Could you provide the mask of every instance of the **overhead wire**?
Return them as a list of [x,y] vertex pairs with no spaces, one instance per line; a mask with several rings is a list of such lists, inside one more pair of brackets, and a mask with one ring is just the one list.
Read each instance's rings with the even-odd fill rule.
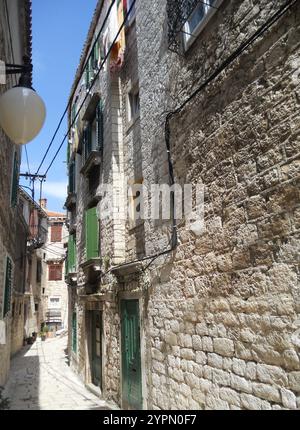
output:
[[81,110],[83,107],[86,101],[89,96],[91,90],[95,84],[97,79],[105,64],[121,32],[124,27],[131,12],[135,4],[136,0],[133,0],[130,7],[127,12],[125,17],[115,37],[98,70],[94,78],[88,91],[83,100],[69,127],[67,132],[64,137],[55,154],[50,164],[45,173],[45,175],[47,175],[54,162],[62,147],[65,141],[77,119]]
[[[170,137],[171,139],[170,121],[173,116],[181,112],[194,97],[202,91],[215,79],[237,58],[251,45],[260,37],[290,9],[299,0],[289,0],[274,14],[251,36],[244,42],[204,81],[180,106],[167,114],[165,122],[165,140],[168,156],[169,172],[171,185],[174,185],[174,179],[173,164],[171,156],[171,146]],[[174,222],[172,235],[173,239],[171,247],[159,253],[130,263],[136,263],[140,261],[151,260],[151,262],[142,270],[144,271],[159,257],[175,250],[178,243],[177,236],[177,231],[176,220],[173,219]],[[171,202],[174,206],[174,195],[171,194],[172,200]],[[129,263],[124,263],[117,267],[121,267]]]
[[[48,146],[40,164],[37,170],[36,174],[38,174],[44,162],[55,139],[63,121],[65,117],[72,102],[72,98],[73,98],[76,91],[75,87],[69,99],[68,103],[62,116],[61,117],[57,127],[51,140]],[[109,17],[111,11],[114,4],[117,0],[113,0],[103,21],[102,25],[94,42],[92,46],[91,51],[92,52],[104,28]],[[82,72],[79,76],[79,82],[82,77],[84,73],[86,65],[88,62],[91,55],[91,52],[86,61],[86,62],[82,68]]]

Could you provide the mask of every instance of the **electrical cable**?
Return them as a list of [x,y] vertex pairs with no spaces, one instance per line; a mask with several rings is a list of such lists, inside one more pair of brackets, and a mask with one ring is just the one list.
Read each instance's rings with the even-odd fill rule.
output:
[[[48,146],[41,162],[37,170],[36,174],[38,174],[46,158],[58,132],[72,102],[76,89],[76,87],[75,87],[69,99],[69,101],[61,118],[52,138]],[[109,17],[112,8],[117,0],[113,0],[104,19],[104,20],[93,45],[91,51],[92,52],[102,32]],[[84,73],[86,65],[88,62],[91,55],[91,52],[90,55],[88,57],[86,62],[82,68],[82,72],[79,77],[79,82],[82,77]]]
[[[165,141],[168,155],[169,173],[171,185],[174,185],[174,174],[170,148],[170,139],[171,135],[170,130],[170,121],[173,116],[181,112],[188,103],[198,94],[207,87],[209,83],[213,81],[218,76],[237,58],[253,43],[261,36],[289,10],[298,0],[290,0],[284,5],[273,15],[251,36],[234,51],[195,91],[177,108],[167,114],[165,122]],[[146,270],[152,263],[156,259],[161,256],[173,252],[178,243],[176,220],[173,218],[174,223],[172,236],[173,240],[170,248],[157,254],[146,257],[142,259],[116,266],[108,271],[109,272],[128,265],[129,264],[133,264],[151,259],[152,260],[144,270]],[[173,195],[172,204],[174,204],[174,193],[171,193],[171,198]],[[174,213],[174,205],[173,208],[173,215]]]
[[53,158],[50,164],[45,173],[45,175],[47,175],[54,162],[62,147],[73,126],[75,123],[78,116],[86,101],[89,96],[91,90],[95,84],[97,79],[109,56],[121,32],[124,27],[129,16],[135,4],[136,0],[133,0],[131,5],[128,11],[127,12],[125,17],[111,45],[100,66],[93,80],[88,92],[87,93],[70,125],[67,132],[64,137]]
[[185,106],[201,91],[238,57],[254,42],[262,35],[290,9],[298,0],[290,0],[284,5],[273,15],[251,36],[236,49],[199,87],[176,109],[168,113],[167,120],[176,114],[180,113]]

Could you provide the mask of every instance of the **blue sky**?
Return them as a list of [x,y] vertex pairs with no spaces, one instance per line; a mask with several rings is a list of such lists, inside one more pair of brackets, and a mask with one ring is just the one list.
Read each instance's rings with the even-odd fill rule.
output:
[[[35,172],[41,160],[52,137],[67,103],[74,77],[79,61],[82,48],[86,38],[97,0],[33,0],[33,9],[32,13],[33,23],[33,86],[46,103],[47,115],[43,129],[37,137],[27,145],[30,171]],[[61,212],[66,196],[66,186],[67,182],[66,169],[66,142],[48,174],[47,179],[43,186],[44,190],[43,197],[48,198],[48,209]],[[61,127],[40,173],[44,173],[51,161],[67,130],[66,120]],[[23,174],[28,171],[25,153],[23,150],[21,170]],[[21,178],[21,184],[28,186],[30,182]],[[36,194],[39,195],[39,182],[36,182]]]

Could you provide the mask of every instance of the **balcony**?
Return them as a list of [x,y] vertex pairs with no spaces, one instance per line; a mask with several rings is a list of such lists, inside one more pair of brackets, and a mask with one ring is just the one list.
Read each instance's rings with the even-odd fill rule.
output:
[[73,287],[77,286],[77,273],[74,269],[65,274],[65,281],[69,286]]
[[27,243],[27,247],[28,251],[32,251],[40,248],[46,243],[47,239],[48,231],[43,227],[39,226],[35,232],[35,235],[31,235],[28,240]]
[[86,280],[92,284],[93,284],[99,280],[102,272],[101,269],[101,261],[100,257],[96,257],[98,258],[92,258],[86,261],[80,265],[84,273]]
[[74,192],[68,192],[68,196],[64,205],[67,210],[71,211],[72,209],[76,207],[76,193]]
[[46,323],[61,323],[62,319],[61,311],[59,310],[50,310],[46,313],[45,318],[46,316]]
[[90,149],[92,150],[88,151],[87,156],[85,163],[80,172],[81,173],[86,177],[90,175],[92,171],[95,167],[100,165],[101,161],[101,153],[100,151],[95,149]]

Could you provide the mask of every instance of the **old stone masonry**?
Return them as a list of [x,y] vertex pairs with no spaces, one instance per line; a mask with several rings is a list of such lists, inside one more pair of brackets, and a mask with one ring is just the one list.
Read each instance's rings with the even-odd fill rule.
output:
[[[63,9],[62,4],[70,4],[63,28],[55,21],[47,38],[54,50],[64,56],[58,75],[46,66],[47,78],[40,91],[60,98],[61,78],[69,80],[65,113],[54,135],[66,137],[60,146],[54,139],[52,147],[33,154],[44,168],[33,174],[26,156],[42,147],[40,140],[21,149],[13,133],[8,133],[1,115],[2,97],[16,85],[10,70],[5,85],[0,85],[0,388],[0,409],[7,397],[11,409],[106,409],[166,411],[243,410],[300,410],[300,0],[98,0],[92,16],[84,17],[93,2],[32,2],[28,0],[4,0],[0,2],[0,63],[27,63],[21,69],[21,88],[30,83],[32,54],[32,6],[40,29],[49,17],[34,6]],[[59,31],[79,35],[84,28],[74,28],[75,17],[86,29],[86,37],[76,46],[73,38],[68,46]],[[79,64],[73,77],[63,65],[71,64],[77,48]],[[45,62],[54,63],[48,49],[41,49]],[[12,112],[16,130],[19,116]],[[40,183],[39,201],[34,200]],[[18,109],[27,104],[17,103]]]

